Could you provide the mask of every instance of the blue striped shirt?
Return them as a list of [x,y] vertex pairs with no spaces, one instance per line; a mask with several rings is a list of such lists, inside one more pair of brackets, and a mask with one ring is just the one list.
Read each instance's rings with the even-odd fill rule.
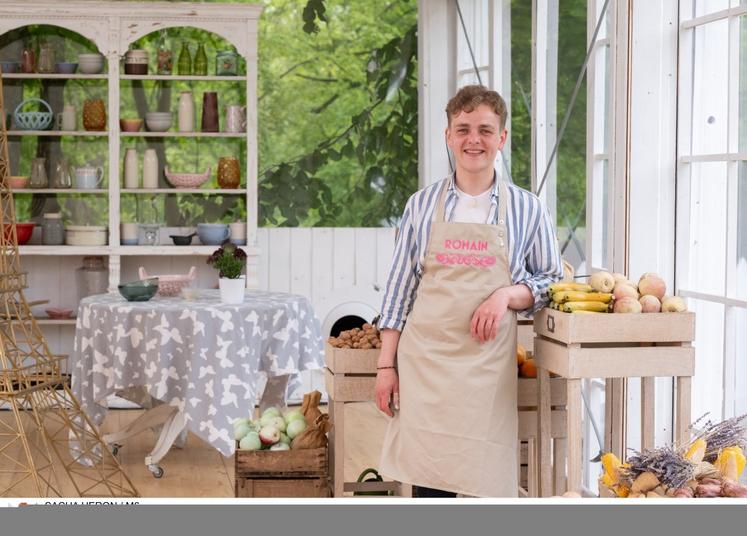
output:
[[[415,298],[421,277],[434,209],[442,188],[448,188],[445,203],[445,218],[451,222],[458,197],[452,175],[417,192],[410,197],[406,205],[401,222],[385,292],[379,324],[380,329],[388,328],[402,330]],[[513,184],[508,184],[507,222],[509,266],[514,284],[526,284],[534,296],[534,306],[520,313],[529,317],[547,304],[546,290],[549,285],[562,278],[563,270],[557,239],[549,214],[537,196]],[[498,182],[494,181],[491,197],[491,207],[487,222],[495,224],[498,210]]]

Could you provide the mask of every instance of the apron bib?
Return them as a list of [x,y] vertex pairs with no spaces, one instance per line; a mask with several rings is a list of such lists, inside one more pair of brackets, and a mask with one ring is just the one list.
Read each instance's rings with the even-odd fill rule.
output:
[[402,482],[479,497],[516,497],[518,492],[517,461],[518,426],[516,348],[516,312],[509,309],[503,317],[494,340],[481,343],[470,336],[470,322],[475,309],[497,288],[512,285],[507,253],[506,210],[507,188],[502,181],[499,185],[498,224],[451,223],[444,219],[445,187],[441,192],[433,218],[423,271],[415,301],[400,338],[397,354],[400,388],[400,408],[388,422],[380,465],[381,473]]

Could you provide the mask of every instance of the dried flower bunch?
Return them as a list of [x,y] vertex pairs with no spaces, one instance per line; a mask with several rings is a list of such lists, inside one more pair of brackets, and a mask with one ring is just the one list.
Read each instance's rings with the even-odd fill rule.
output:
[[206,262],[219,271],[219,278],[238,279],[242,274],[247,262],[247,255],[243,250],[226,240],[221,246],[209,256]]
[[[737,446],[747,451],[747,428],[742,422],[747,418],[747,414],[739,415],[715,424],[710,419],[706,421],[701,431],[694,436],[693,442],[698,439],[704,440],[707,446],[704,455],[703,459],[708,462],[713,463],[724,448],[732,446]],[[709,414],[705,414],[690,426],[691,429],[696,429],[696,425]]]

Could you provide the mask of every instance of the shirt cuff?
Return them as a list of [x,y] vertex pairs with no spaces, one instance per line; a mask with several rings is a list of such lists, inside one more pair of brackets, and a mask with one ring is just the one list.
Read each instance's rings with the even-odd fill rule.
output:
[[533,306],[517,313],[520,314],[528,319],[532,319],[535,313],[546,306],[549,302],[546,290],[546,285],[540,285],[536,282],[529,279],[517,282],[517,284],[523,284],[528,287],[534,298],[534,302]]
[[401,332],[403,329],[405,324],[405,320],[399,320],[395,318],[386,317],[382,315],[378,323],[378,330],[387,329],[393,329]]

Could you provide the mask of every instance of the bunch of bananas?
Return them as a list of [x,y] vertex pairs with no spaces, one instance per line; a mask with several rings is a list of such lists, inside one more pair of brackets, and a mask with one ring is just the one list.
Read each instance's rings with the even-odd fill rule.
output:
[[609,309],[609,304],[613,297],[613,293],[594,292],[593,288],[587,284],[561,282],[550,285],[548,292],[550,303],[549,307],[560,311],[572,313],[606,313]]

